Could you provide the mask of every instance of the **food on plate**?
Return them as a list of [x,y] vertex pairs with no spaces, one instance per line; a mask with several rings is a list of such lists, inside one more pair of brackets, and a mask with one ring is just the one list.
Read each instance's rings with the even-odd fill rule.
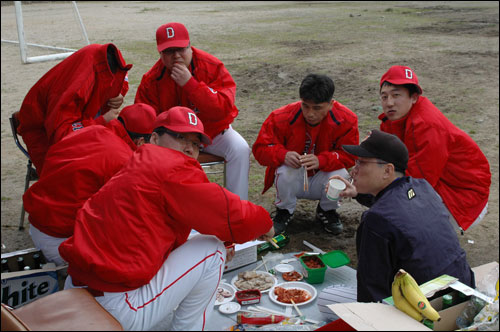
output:
[[303,257],[302,260],[306,265],[308,267],[311,269],[319,268],[323,268],[325,266],[319,257],[315,256],[306,256],[308,257]]
[[257,289],[261,291],[266,290],[272,287],[275,283],[275,279],[271,276],[255,272],[256,271],[245,271],[247,272],[242,272],[238,274],[238,279],[233,283],[237,288],[243,290],[253,289]]
[[220,302],[224,301],[224,299],[232,296],[232,293],[221,287],[220,286],[217,290],[216,297],[216,301]]
[[295,281],[302,280],[302,276],[299,272],[295,271],[290,271],[292,272],[286,272],[282,274],[282,278],[286,281]]
[[305,302],[312,298],[312,295],[307,291],[303,289],[291,288],[286,289],[282,287],[275,287],[274,292],[277,298],[277,301],[284,303],[291,303],[292,298],[295,303],[300,303]]

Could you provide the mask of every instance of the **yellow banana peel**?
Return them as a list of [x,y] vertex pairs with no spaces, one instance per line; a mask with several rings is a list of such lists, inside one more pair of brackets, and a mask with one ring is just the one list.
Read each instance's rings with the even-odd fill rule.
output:
[[396,273],[396,275],[392,284],[392,295],[394,303],[397,308],[416,320],[420,322],[423,320],[423,315],[412,306],[410,304],[404,297],[401,291],[400,284],[401,286],[402,274]]
[[401,268],[398,273],[400,273],[401,283],[400,285],[401,291],[404,297],[408,302],[412,306],[424,316],[432,321],[436,321],[440,320],[440,316],[438,312],[431,306],[429,302],[412,276]]

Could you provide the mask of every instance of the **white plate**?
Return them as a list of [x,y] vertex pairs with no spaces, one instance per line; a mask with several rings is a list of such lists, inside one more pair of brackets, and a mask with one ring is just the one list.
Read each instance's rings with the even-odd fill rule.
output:
[[305,305],[313,301],[317,297],[317,292],[315,288],[311,285],[307,283],[303,282],[298,282],[287,282],[283,283],[273,286],[269,292],[269,296],[272,301],[277,304],[285,306],[294,306],[290,303],[284,303],[277,301],[277,297],[274,293],[275,287],[281,287],[285,289],[301,289],[306,291],[310,293],[312,297],[307,301],[295,304],[298,306]]
[[241,305],[239,303],[233,302],[229,302],[219,306],[219,311],[224,314],[232,314],[237,312],[241,309]]
[[[265,290],[261,290],[261,293],[265,293],[269,291],[272,287],[277,285],[278,281],[275,276],[267,272],[261,271],[255,271],[256,273],[266,275],[264,276],[269,276],[273,278],[274,282],[273,286]],[[231,285],[238,290],[244,290],[239,288],[235,285],[235,283],[238,279],[238,275],[236,275],[231,281]],[[247,272],[246,270],[245,272]]]
[[233,300],[235,296],[236,290],[232,285],[225,283],[220,283],[218,288],[222,288],[227,291],[231,293],[231,296],[229,297],[225,297],[222,301],[218,302],[216,298],[215,305],[219,305],[227,303]]
[[280,273],[284,273],[294,271],[294,267],[292,265],[288,264],[278,264],[274,266],[274,270],[280,272]]

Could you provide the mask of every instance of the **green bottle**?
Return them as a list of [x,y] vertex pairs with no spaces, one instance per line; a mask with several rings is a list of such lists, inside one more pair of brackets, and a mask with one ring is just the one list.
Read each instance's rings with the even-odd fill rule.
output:
[[[286,245],[290,241],[289,237],[284,234],[279,234],[271,239],[270,241],[272,241],[276,244],[277,244],[279,248],[280,249]],[[268,242],[261,244],[257,249],[257,253],[259,254],[264,251],[269,250],[277,250],[279,249],[274,246],[272,245]]]
[[428,319],[424,319],[422,323],[429,328],[433,330],[434,328],[434,322],[432,320]]
[[451,294],[445,294],[447,295],[443,295],[442,300],[442,310],[443,310],[452,306],[453,306],[453,298]]

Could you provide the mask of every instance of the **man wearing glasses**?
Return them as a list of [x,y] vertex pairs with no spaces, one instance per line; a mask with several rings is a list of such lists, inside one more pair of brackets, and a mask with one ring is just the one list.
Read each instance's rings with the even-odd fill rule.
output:
[[363,213],[356,235],[356,245],[358,258],[357,277],[357,298],[359,302],[377,302],[391,295],[391,287],[395,274],[399,269],[403,269],[412,275],[419,285],[444,274],[455,277],[465,284],[475,288],[474,276],[466,259],[466,253],[460,246],[457,235],[448,219],[449,213],[436,192],[425,179],[419,179],[404,175],[408,164],[408,151],[405,145],[397,136],[373,129],[369,136],[359,145],[343,145],[344,150],[358,158],[351,174],[353,180],[352,184],[340,176],[333,176],[346,183],[346,188],[339,196],[344,197],[356,197],[358,193],[374,195],[373,205]]
[[204,148],[205,152],[224,157],[227,162],[227,172],[226,177],[227,189],[236,194],[242,199],[248,200],[248,180],[250,149],[246,140],[230,126],[238,114],[238,110],[235,105],[236,84],[227,69],[220,60],[208,53],[191,46],[188,32],[184,24],[172,22],[163,25],[158,28],[156,33],[157,49],[161,57],[150,70],[143,76],[135,98],[135,103],[141,102],[153,106],[159,114],[175,106],[183,106],[192,109],[203,123],[207,134],[212,140],[212,144]]
[[[216,183],[211,183],[197,161],[200,144],[210,144],[210,138],[205,134],[203,124],[190,108],[175,107],[156,117],[149,145],[145,144],[138,149],[121,171],[111,178],[99,192],[89,199],[78,213],[73,236],[61,244],[59,252],[69,265],[65,288],[87,287],[99,303],[119,321],[125,330],[149,330],[173,313],[172,329],[182,331],[190,330],[203,331],[213,310],[217,289],[221,279],[228,254],[222,241],[241,243],[258,238],[265,241],[269,240],[275,235],[269,213],[262,207],[241,199]],[[196,229],[200,234],[188,240],[191,229]]]

